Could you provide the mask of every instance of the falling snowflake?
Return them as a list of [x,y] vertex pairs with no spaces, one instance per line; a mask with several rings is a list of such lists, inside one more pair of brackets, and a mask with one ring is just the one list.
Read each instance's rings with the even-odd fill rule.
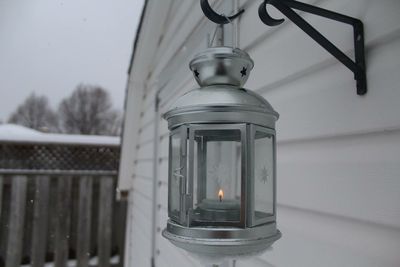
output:
[[261,171],[261,174],[260,181],[264,183],[265,185],[268,181],[269,173],[268,174],[268,169],[266,167],[265,165]]

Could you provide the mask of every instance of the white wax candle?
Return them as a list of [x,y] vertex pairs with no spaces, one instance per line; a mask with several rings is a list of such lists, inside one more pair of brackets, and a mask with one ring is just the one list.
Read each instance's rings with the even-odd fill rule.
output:
[[240,202],[239,200],[231,199],[226,199],[228,200],[222,199],[221,201],[218,199],[204,199],[199,205],[200,208],[206,209],[225,210],[239,210],[240,208]]

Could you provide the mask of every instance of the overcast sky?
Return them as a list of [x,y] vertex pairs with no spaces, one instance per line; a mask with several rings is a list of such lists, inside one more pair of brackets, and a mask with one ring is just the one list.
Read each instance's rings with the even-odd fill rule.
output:
[[137,26],[139,21],[143,5],[143,0],[23,0],[0,0],[0,120],[6,121],[10,113],[32,92],[45,95],[50,99],[51,104],[55,109],[62,98],[70,94],[79,83],[96,84],[104,87],[110,92],[115,107],[122,109],[123,105],[127,72]]

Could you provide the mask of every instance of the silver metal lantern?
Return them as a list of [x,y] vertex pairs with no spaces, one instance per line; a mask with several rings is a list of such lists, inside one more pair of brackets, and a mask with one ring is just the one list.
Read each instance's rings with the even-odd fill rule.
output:
[[192,90],[180,97],[165,115],[170,131],[169,156],[168,223],[162,235],[179,247],[197,254],[209,256],[235,256],[261,252],[282,236],[276,226],[276,154],[275,123],[279,115],[263,97],[242,87],[248,78],[254,64],[248,54],[240,49],[228,47],[212,47],[197,55],[190,63],[190,68],[200,88]]

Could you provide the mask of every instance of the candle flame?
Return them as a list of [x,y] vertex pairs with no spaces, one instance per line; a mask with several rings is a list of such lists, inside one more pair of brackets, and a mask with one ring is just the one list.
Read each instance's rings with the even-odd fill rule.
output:
[[224,193],[222,189],[220,189],[218,193],[219,200],[222,201],[223,197],[224,197]]

